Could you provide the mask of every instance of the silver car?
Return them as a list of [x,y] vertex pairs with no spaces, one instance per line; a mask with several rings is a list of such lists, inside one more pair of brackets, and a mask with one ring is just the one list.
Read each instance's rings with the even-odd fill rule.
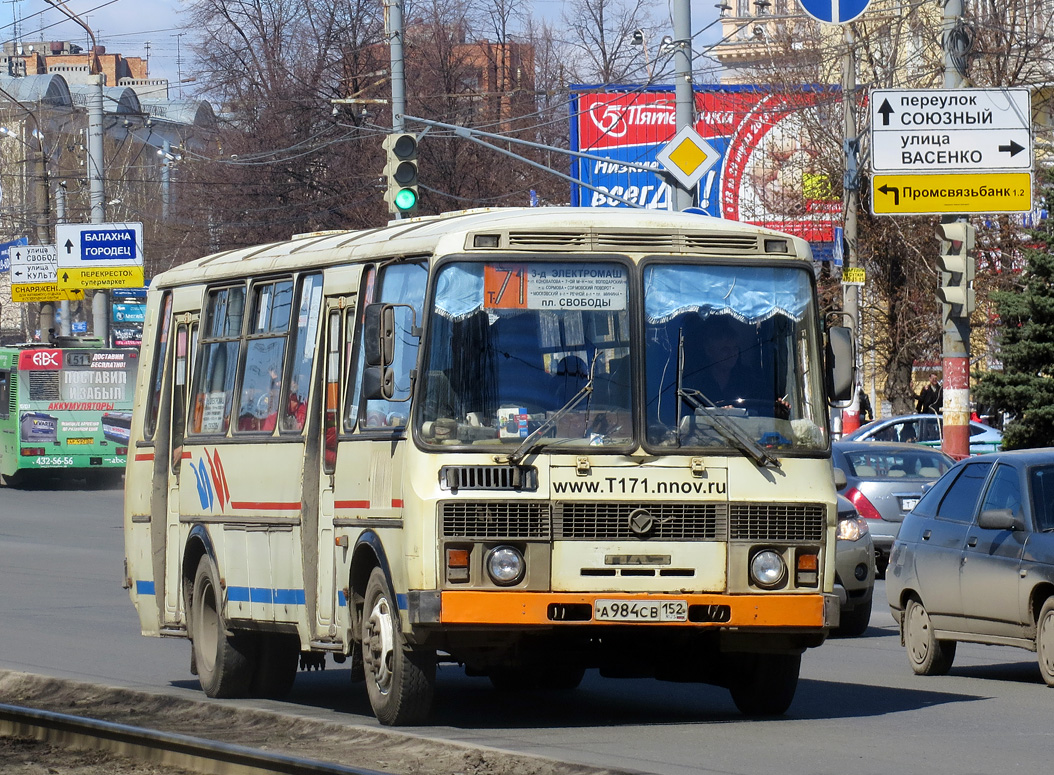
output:
[[836,569],[835,590],[840,600],[840,623],[835,634],[858,637],[866,631],[871,617],[875,571],[875,552],[866,520],[861,519],[852,505],[845,497],[838,496],[838,524],[836,548]]
[[[874,420],[842,437],[842,441],[894,441],[924,445],[940,449],[943,443],[943,417],[932,414],[912,414]],[[1002,442],[1001,431],[971,419],[969,423],[969,435],[970,455],[982,454],[1000,451]]]
[[904,521],[890,558],[886,582],[888,602],[899,625],[913,671],[922,675],[945,674],[952,666],[957,640],[1015,646],[1036,651],[1042,677],[1048,685],[1054,686],[1054,448],[997,453],[961,461],[931,487]]
[[[904,517],[915,505],[922,496],[925,486],[935,481],[954,465],[954,460],[940,451],[915,445],[890,442],[861,442],[839,441],[832,444],[834,465],[836,469],[836,486],[840,494],[847,497],[862,517],[867,520],[877,554],[877,568],[880,579],[884,574],[890,551]],[[844,472],[844,479],[837,472]]]

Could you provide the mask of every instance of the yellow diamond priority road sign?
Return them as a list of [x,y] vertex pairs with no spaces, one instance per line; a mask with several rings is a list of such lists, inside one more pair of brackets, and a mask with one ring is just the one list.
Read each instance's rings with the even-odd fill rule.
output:
[[873,214],[908,215],[949,213],[984,214],[1027,212],[1032,209],[1032,174],[1028,172],[992,173],[873,175],[871,179],[871,205]]
[[720,160],[720,154],[690,126],[682,128],[672,140],[656,154],[657,159],[672,176],[687,189],[693,188],[704,174]]

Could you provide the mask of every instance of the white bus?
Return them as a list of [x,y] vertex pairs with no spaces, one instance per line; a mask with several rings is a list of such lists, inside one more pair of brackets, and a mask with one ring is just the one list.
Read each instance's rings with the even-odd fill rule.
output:
[[488,677],[496,689],[572,689],[590,668],[606,676],[705,682],[727,687],[740,710],[751,715],[784,713],[794,696],[802,651],[821,644],[838,619],[834,582],[836,508],[828,430],[829,403],[850,392],[853,354],[847,331],[820,323],[809,244],[762,228],[678,212],[554,208],[473,211],[400,221],[375,230],[305,235],[283,242],[212,255],[160,274],[150,286],[126,477],[126,580],[145,635],[190,638],[193,669],[209,697],[280,696],[289,691],[300,662],[349,660],[353,678],[365,683],[374,713],[385,724],[421,723],[432,706],[437,663],[460,663],[468,675]]

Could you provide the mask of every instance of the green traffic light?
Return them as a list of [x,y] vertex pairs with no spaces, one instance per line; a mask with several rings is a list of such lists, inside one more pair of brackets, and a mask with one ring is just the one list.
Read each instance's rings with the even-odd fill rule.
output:
[[411,189],[401,189],[395,194],[394,203],[398,210],[404,212],[413,208],[417,202],[417,195],[415,191]]

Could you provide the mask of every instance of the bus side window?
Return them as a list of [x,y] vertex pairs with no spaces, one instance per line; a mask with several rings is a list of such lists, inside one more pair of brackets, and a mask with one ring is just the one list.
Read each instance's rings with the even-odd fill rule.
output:
[[0,371],[0,419],[8,419],[10,415],[10,371]]
[[[344,429],[348,432],[355,430],[359,419],[362,374],[364,366],[362,355],[363,349],[363,318],[366,305],[374,301],[376,286],[376,268],[371,266],[365,270],[356,306],[347,312],[344,324],[346,345],[345,362],[348,366],[351,377],[348,382],[345,404]],[[357,333],[358,339],[352,338]]]
[[290,372],[287,397],[282,402],[280,432],[298,434],[302,432],[305,424],[312,367],[314,360],[322,303],[322,277],[319,273],[301,277],[298,313],[290,347]]
[[162,306],[157,342],[154,351],[154,360],[152,364],[152,375],[150,383],[151,391],[145,420],[144,435],[145,439],[152,439],[156,430],[168,345],[171,319],[172,297],[170,293],[166,293]]
[[330,313],[326,341],[325,375],[324,386],[323,450],[322,462],[324,474],[333,474],[335,470],[337,452],[339,409],[339,394],[341,367],[341,347],[342,343],[341,314],[340,310],[334,310]]
[[195,365],[194,400],[194,414],[190,429],[191,433],[225,434],[229,426],[233,406],[235,379],[239,358],[246,295],[244,285],[210,290],[208,295],[205,321],[199,333],[201,353]]
[[[377,399],[367,401],[362,426],[366,430],[405,426],[408,420],[411,371],[416,368],[420,339],[412,333],[415,311],[419,315],[422,310],[426,286],[427,270],[423,264],[415,263],[386,265],[381,271],[379,276],[380,288],[377,301],[409,306],[396,306],[394,311],[396,336],[394,358],[391,366],[395,379],[395,392],[392,400]],[[356,378],[361,381],[362,369],[360,365]]]

